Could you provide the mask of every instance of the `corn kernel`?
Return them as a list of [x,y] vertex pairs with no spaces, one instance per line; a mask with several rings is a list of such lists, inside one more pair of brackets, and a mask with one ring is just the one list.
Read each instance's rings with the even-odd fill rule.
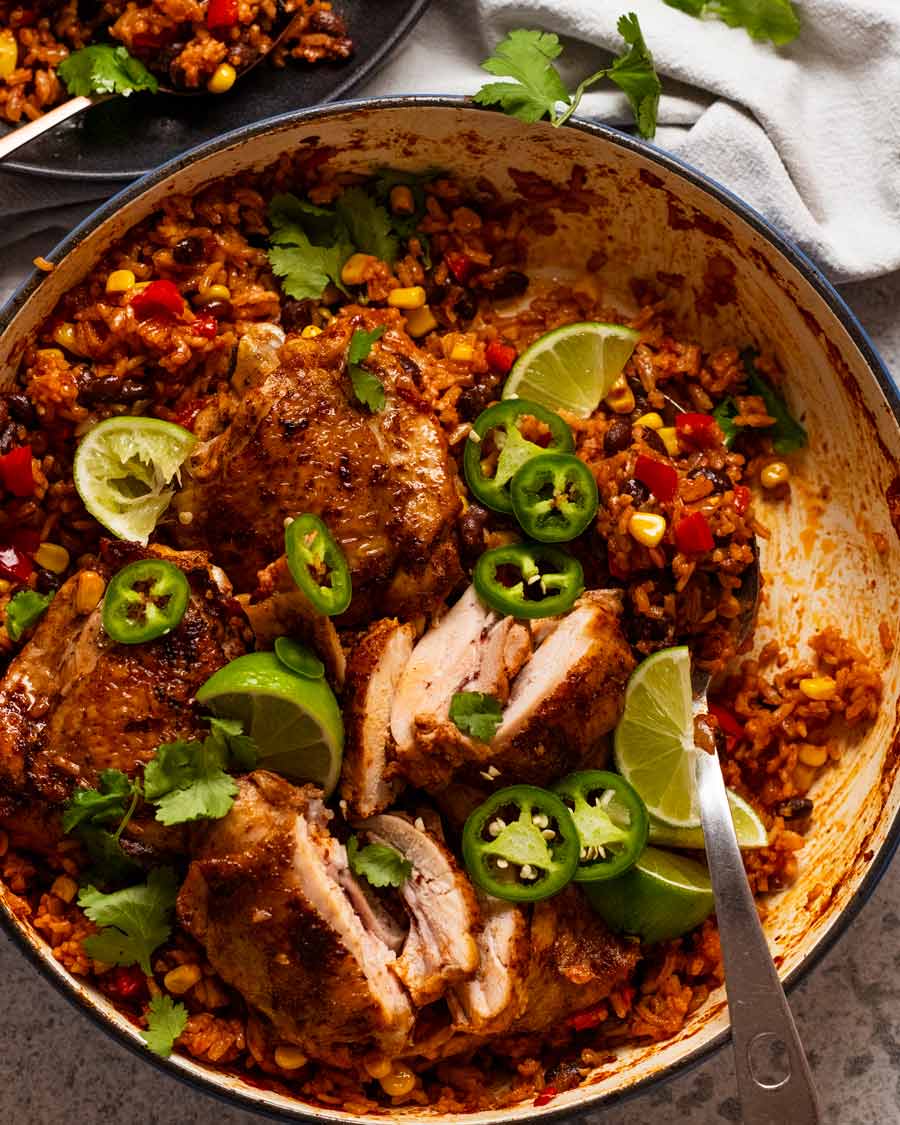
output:
[[414,338],[418,338],[438,327],[438,323],[429,306],[425,305],[420,308],[411,311],[406,318],[407,333]]
[[390,1059],[380,1055],[374,1054],[364,1058],[364,1066],[366,1070],[371,1077],[379,1080],[385,1077],[391,1073],[393,1068]]
[[6,28],[0,31],[0,79],[8,79],[17,68],[18,45],[13,33],[10,29]]
[[70,559],[69,552],[63,546],[45,541],[38,548],[34,556],[34,561],[39,567],[57,574],[64,572],[69,565]]
[[176,995],[182,995],[198,983],[202,976],[202,970],[198,964],[182,964],[166,973],[163,982],[166,989]]
[[57,348],[42,348],[37,351],[37,358],[47,360],[51,359],[56,360],[64,360],[63,352]]
[[827,748],[819,746],[805,745],[800,750],[798,754],[799,761],[804,765],[813,768],[818,768],[825,764],[828,756]]
[[760,473],[760,482],[763,487],[767,489],[773,489],[783,484],[787,483],[790,477],[790,470],[787,464],[783,462],[774,462],[765,466]]
[[12,583],[5,579],[0,579],[0,595],[7,594],[12,587]]
[[471,362],[474,357],[474,349],[471,345],[463,343],[456,343],[451,350],[450,359],[456,362]]
[[341,281],[347,285],[362,285],[366,280],[371,267],[377,260],[374,256],[362,253],[354,253],[344,264],[341,271]]
[[379,1080],[383,1090],[391,1097],[402,1097],[408,1095],[416,1086],[416,1074],[401,1064],[394,1064],[390,1074]]
[[660,543],[666,530],[666,521],[660,514],[637,512],[630,517],[628,525],[628,531],[636,541],[649,548],[654,548]]
[[825,676],[800,679],[799,686],[800,690],[809,698],[816,701],[823,701],[832,699],[836,695],[837,687],[835,680],[831,677]]
[[73,323],[64,322],[56,326],[53,332],[53,340],[63,348],[78,355],[75,327]]
[[229,301],[231,298],[231,292],[229,288],[222,284],[213,284],[200,294],[199,298],[202,303],[213,300]]
[[74,879],[68,875],[61,875],[56,878],[51,887],[51,893],[52,893],[67,903],[73,902],[78,891],[78,885]]
[[815,778],[815,772],[809,767],[798,763],[794,770],[794,782],[796,786],[801,793],[805,793],[811,786]]
[[301,338],[308,339],[314,338],[321,334],[322,329],[314,325],[308,325],[301,330]]
[[664,422],[661,416],[655,412],[650,412],[639,417],[634,423],[635,426],[643,426],[658,431],[663,428]]
[[624,376],[620,376],[614,384],[611,390],[604,400],[606,404],[613,412],[622,414],[631,413],[635,408],[635,400],[634,395]]
[[132,270],[125,269],[120,269],[112,272],[108,275],[105,288],[107,294],[121,294],[129,291],[136,285],[136,277]]
[[97,606],[105,593],[105,582],[101,575],[95,571],[85,570],[78,575],[75,596],[75,611],[81,614],[91,613]]
[[151,281],[142,281],[136,283],[133,287],[133,293],[136,294],[144,291],[151,283]]
[[207,88],[210,93],[217,94],[222,94],[230,90],[236,81],[237,73],[234,67],[227,63],[221,63],[216,69],[207,84]]
[[676,456],[679,452],[679,446],[675,427],[662,427],[657,431],[664,445],[669,456]]
[[390,204],[392,212],[396,214],[412,214],[415,210],[415,201],[411,189],[405,185],[397,185],[390,191]]
[[307,1056],[299,1047],[292,1045],[281,1045],[275,1048],[274,1055],[275,1062],[278,1067],[285,1070],[295,1070],[305,1065],[308,1060]]
[[426,302],[426,293],[424,288],[420,286],[394,289],[388,295],[388,304],[392,307],[411,310],[423,307]]

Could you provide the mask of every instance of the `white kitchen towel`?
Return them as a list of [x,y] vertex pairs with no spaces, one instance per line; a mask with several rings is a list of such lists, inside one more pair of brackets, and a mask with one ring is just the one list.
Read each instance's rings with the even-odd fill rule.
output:
[[[637,11],[663,83],[657,143],[714,177],[765,214],[838,281],[860,280],[900,269],[900,0],[794,0],[802,25],[799,37],[787,47],[774,48],[716,20],[697,20],[656,0],[435,0],[415,31],[382,71],[358,92],[364,95],[395,93],[473,93],[488,78],[478,66],[505,33],[516,26],[557,31],[567,42],[560,66],[572,86],[622,45],[615,26],[622,12]],[[26,271],[32,255],[49,246],[108,189],[0,174],[0,299]],[[612,87],[586,95],[579,114],[627,127],[631,121],[625,99]]]

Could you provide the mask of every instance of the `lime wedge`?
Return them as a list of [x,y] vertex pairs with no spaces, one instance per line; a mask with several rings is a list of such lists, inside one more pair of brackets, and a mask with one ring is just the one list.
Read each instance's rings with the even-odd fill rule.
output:
[[516,362],[504,386],[502,397],[506,399],[514,397],[527,398],[555,411],[562,409],[586,419],[609,393],[631,355],[639,338],[639,333],[624,326],[592,322],[581,322],[554,329],[536,340]]
[[273,652],[258,652],[239,657],[214,673],[198,691],[196,698],[220,717],[240,719],[244,732],[254,740],[258,754],[258,765],[300,782],[312,782],[322,787],[326,797],[332,793],[340,776],[343,742],[343,725],[340,710],[333,692],[324,679],[311,679],[299,675],[284,665]]
[[168,506],[174,493],[173,482],[177,485],[181,467],[196,442],[194,435],[180,426],[157,419],[134,416],[121,416],[108,419],[91,428],[82,439],[75,453],[73,471],[76,488],[87,510],[108,530],[118,537],[146,544],[159,518]]
[[[746,849],[767,847],[768,842],[768,833],[756,810],[737,794],[729,790],[728,796],[739,847]],[[704,846],[703,832],[700,827],[689,828],[672,826],[650,817],[649,839],[651,843],[676,848],[703,850]]]
[[614,751],[617,768],[639,794],[651,815],[668,824],[680,827],[696,827],[700,825],[699,807],[694,776],[697,751],[694,746],[689,650],[686,645],[662,650],[645,659],[632,674],[625,693],[624,711],[614,735]]
[[648,846],[635,865],[620,877],[604,882],[580,884],[594,909],[612,929],[618,932],[635,935],[648,944],[670,939],[692,930],[708,917],[714,909],[714,896],[706,867],[690,858]]

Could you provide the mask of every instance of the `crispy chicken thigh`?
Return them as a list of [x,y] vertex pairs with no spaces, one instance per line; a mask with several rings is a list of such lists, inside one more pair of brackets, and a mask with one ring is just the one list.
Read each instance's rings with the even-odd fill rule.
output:
[[[421,364],[429,361],[401,333],[390,330],[400,320],[355,308],[315,339],[289,338],[280,353],[280,366],[244,394],[228,427],[215,438],[198,446],[190,460],[190,479],[174,504],[192,517],[176,531],[183,546],[208,545],[241,592],[255,589],[257,573],[283,553],[284,519],[309,511],[321,516],[343,549],[351,570],[355,597],[345,621],[358,621],[382,612],[408,618],[437,605],[461,577],[453,527],[460,506],[455,470],[444,435],[416,386]],[[356,400],[346,367],[346,351],[353,330],[386,324],[389,330],[374,344],[365,365],[382,385],[386,396],[383,408],[373,412]]]
[[100,605],[89,612],[79,612],[77,573],[60,588],[31,638],[12,662],[0,684],[0,790],[52,802],[64,801],[76,785],[93,786],[102,769],[115,768],[130,774],[152,757],[159,744],[195,736],[203,730],[193,695],[215,670],[245,652],[250,631],[224,577],[201,552],[176,553],[159,546],[144,548],[128,543],[105,541],[98,569],[107,581],[126,564],[144,558],[163,558],[181,568],[188,577],[192,594],[182,622],[166,636],[140,645],[118,645],[102,630]]

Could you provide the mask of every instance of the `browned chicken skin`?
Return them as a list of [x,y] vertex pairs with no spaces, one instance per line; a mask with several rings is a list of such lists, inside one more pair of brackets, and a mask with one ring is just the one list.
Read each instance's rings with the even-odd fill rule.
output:
[[315,339],[289,338],[281,352],[281,366],[245,393],[229,426],[219,436],[198,447],[191,460],[192,479],[176,499],[175,507],[191,513],[191,522],[178,525],[177,535],[184,546],[207,545],[241,592],[255,589],[257,573],[283,553],[285,519],[306,512],[318,513],[343,548],[351,569],[355,597],[345,621],[369,620],[376,612],[411,617],[438,604],[461,577],[453,527],[460,506],[455,470],[444,435],[416,388],[417,351],[402,334],[389,330],[373,347],[366,365],[384,386],[385,408],[373,413],[355,399],[346,367],[346,351],[353,329],[400,324],[397,315],[351,310]]
[[102,630],[100,606],[87,613],[79,613],[77,595],[79,576],[74,574],[59,590],[31,638],[10,665],[0,684],[0,789],[52,802],[64,801],[76,785],[94,786],[101,770],[114,767],[130,774],[152,757],[159,744],[196,736],[203,728],[193,696],[206,679],[222,665],[245,652],[249,634],[241,610],[230,596],[228,584],[200,552],[176,553],[161,547],[142,548],[134,544],[106,541],[98,568],[106,580],[135,559],[162,557],[180,567],[187,574],[193,593],[181,623],[166,636],[134,647],[113,642]]

